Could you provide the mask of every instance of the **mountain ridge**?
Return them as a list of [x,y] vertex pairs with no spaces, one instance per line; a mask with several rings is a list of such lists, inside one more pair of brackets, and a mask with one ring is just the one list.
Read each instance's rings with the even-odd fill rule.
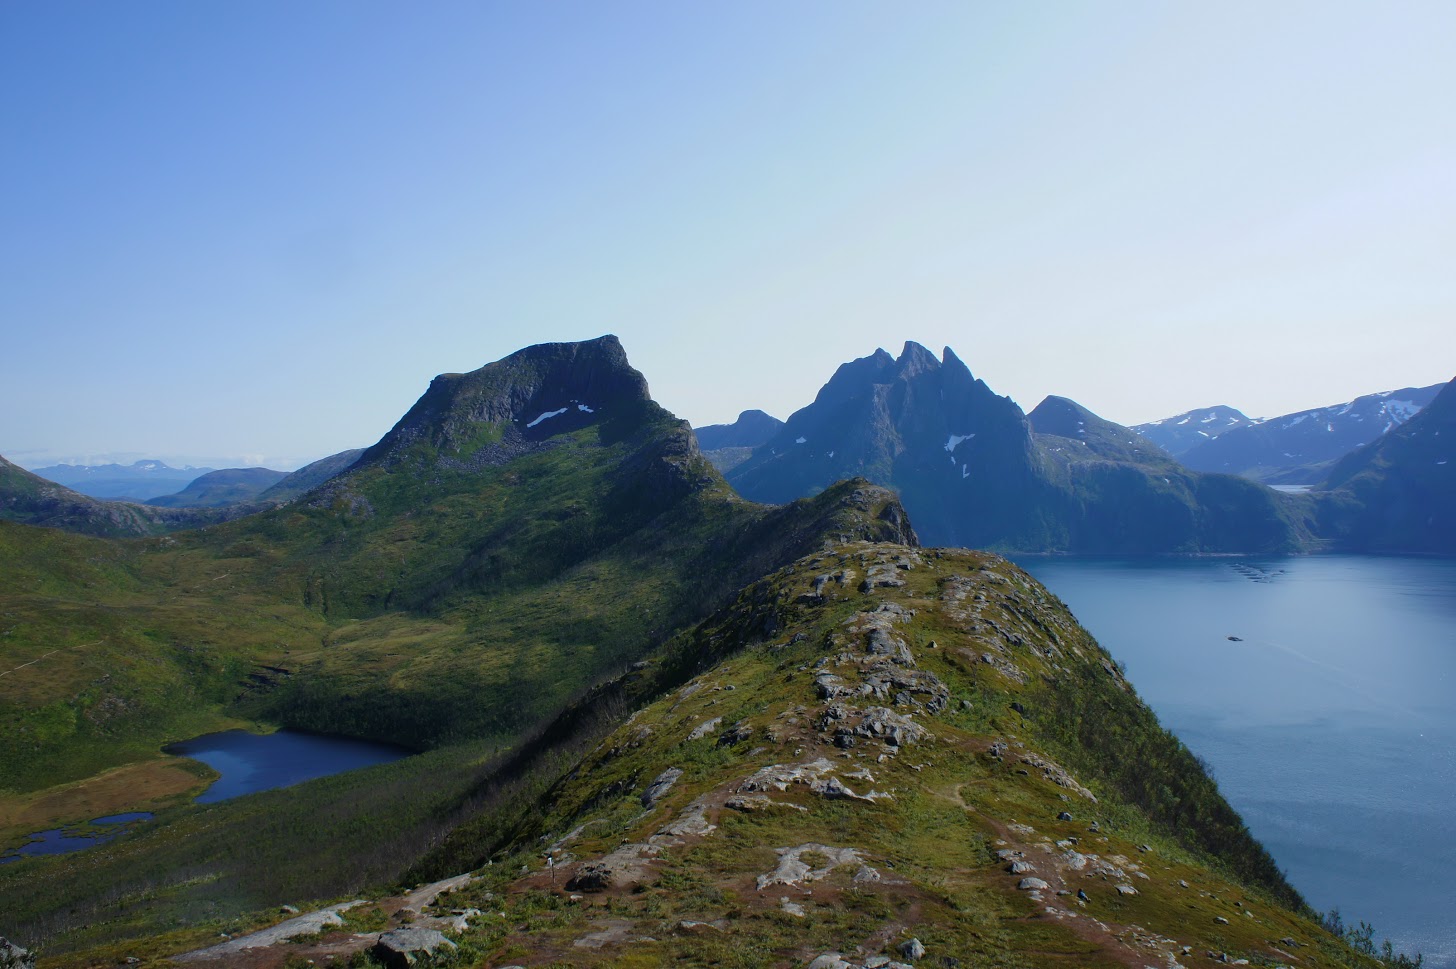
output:
[[840,366],[810,405],[792,415],[781,431],[726,476],[748,498],[771,502],[811,493],[840,474],[858,474],[899,491],[923,538],[930,544],[1042,552],[1128,553],[1292,551],[1310,547],[1310,505],[1236,478],[1199,475],[1179,466],[1170,456],[1129,429],[1101,419],[1073,401],[1051,396],[1039,408],[1043,434],[1010,398],[998,396],[947,347],[939,360],[912,340],[897,359],[882,350]]

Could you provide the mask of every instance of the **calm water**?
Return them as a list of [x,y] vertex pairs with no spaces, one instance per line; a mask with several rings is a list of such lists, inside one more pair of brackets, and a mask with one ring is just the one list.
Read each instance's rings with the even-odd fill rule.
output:
[[0,854],[0,864],[16,861],[26,857],[67,853],[105,843],[136,823],[151,819],[153,815],[147,812],[135,812],[96,818],[85,825],[68,828],[51,829],[34,833],[26,844]]
[[218,780],[196,799],[198,803],[212,803],[255,792],[293,785],[307,780],[400,759],[412,752],[395,746],[345,738],[315,735],[283,730],[263,735],[236,730],[206,735],[166,747],[165,752],[202,761],[222,775]]
[[1345,556],[1135,561],[1028,557],[1018,562],[1066,602],[1087,629],[1127,667],[1130,679],[1166,725],[1213,765],[1221,789],[1311,904],[1322,912],[1338,906],[1347,924],[1366,920],[1400,949],[1423,952],[1430,969],[1456,969],[1456,929],[1451,918],[1456,875],[1456,561]]

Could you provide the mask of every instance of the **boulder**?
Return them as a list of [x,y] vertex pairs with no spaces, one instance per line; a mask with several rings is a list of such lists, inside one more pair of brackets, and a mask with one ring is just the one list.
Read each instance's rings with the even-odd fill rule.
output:
[[1021,880],[1018,885],[1018,889],[1023,890],[1041,890],[1049,888],[1048,883],[1039,878],[1029,877]]
[[35,965],[34,956],[27,950],[3,937],[0,937],[0,969],[34,969]]
[[913,962],[924,957],[926,950],[924,946],[918,938],[913,938],[897,946],[902,956]]
[[415,966],[436,964],[452,956],[456,946],[439,931],[431,929],[405,927],[382,933],[370,953],[375,959],[390,969],[408,969]]
[[641,802],[644,808],[650,808],[654,806],[657,800],[667,793],[681,776],[684,772],[680,769],[673,767],[662,772],[647,788],[641,796]]

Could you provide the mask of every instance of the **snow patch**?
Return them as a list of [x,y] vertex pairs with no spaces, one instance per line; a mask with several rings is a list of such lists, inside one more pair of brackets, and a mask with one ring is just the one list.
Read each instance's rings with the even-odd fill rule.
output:
[[944,446],[944,450],[952,453],[959,444],[974,437],[974,433],[963,435],[957,435],[953,434],[949,435],[947,442]]
[[568,408],[564,407],[559,410],[544,412],[527,424],[527,428],[533,428],[544,421],[561,415],[567,412]]
[[577,406],[578,411],[590,414],[590,413],[594,413],[594,409],[587,405],[578,403]]
[[807,442],[807,438],[803,436],[799,436],[801,437],[796,438],[795,443],[798,444],[803,444]]

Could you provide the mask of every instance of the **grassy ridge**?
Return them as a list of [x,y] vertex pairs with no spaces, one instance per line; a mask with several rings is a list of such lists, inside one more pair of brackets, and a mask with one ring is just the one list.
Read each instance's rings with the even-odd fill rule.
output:
[[[1196,762],[1137,699],[1111,659],[1050,594],[1008,562],[966,551],[920,553],[924,562],[898,574],[906,586],[862,593],[855,582],[816,595],[814,577],[910,552],[859,544],[809,557],[744,591],[734,604],[674,641],[660,658],[591,697],[561,724],[560,740],[590,723],[589,714],[655,691],[658,697],[592,749],[541,796],[500,797],[446,838],[421,876],[466,869],[493,855],[484,883],[450,904],[469,906],[493,891],[490,906],[506,914],[464,935],[461,947],[482,965],[529,959],[575,965],[711,965],[758,967],[806,962],[822,952],[897,955],[896,945],[915,935],[937,960],[948,957],[963,966],[1160,965],[1169,954],[1189,966],[1210,951],[1263,964],[1288,962],[1281,946],[1318,965],[1363,967],[1376,965],[1317,924]],[[933,735],[899,748],[865,740],[845,750],[832,742],[816,677],[829,671],[851,683],[864,642],[850,622],[886,602],[902,609],[894,628],[914,654],[910,669],[933,673],[948,691],[944,709],[914,716]],[[579,866],[653,835],[697,804],[714,829],[658,843],[644,869],[624,883],[572,903],[563,887]],[[889,793],[873,803],[817,796],[803,783],[767,795],[779,807],[740,811],[723,806],[747,777],[768,764],[808,764],[824,757],[855,791]],[[854,850],[880,873],[877,881],[856,878],[854,863],[817,882],[760,889],[754,881],[779,863],[776,849],[813,844]],[[1032,899],[993,853],[1010,844],[1036,860],[1035,875],[1064,880],[1070,894],[1054,899],[1063,915],[1048,918],[1051,891]],[[1127,871],[1107,879],[1092,866],[1055,875],[1049,860],[1070,846]],[[656,941],[583,948],[575,943],[609,923]],[[1083,749],[1082,721],[1117,717],[1111,748]],[[640,793],[669,766],[683,772],[661,803],[644,810]],[[1049,759],[1092,791],[1094,802],[1034,766]],[[558,845],[563,871],[544,871],[541,852]],[[817,847],[804,856],[814,867],[829,860]],[[780,906],[780,896],[801,907],[803,918]],[[1150,792],[1144,764],[1164,790]],[[1059,693],[1088,697],[1058,706]]]

